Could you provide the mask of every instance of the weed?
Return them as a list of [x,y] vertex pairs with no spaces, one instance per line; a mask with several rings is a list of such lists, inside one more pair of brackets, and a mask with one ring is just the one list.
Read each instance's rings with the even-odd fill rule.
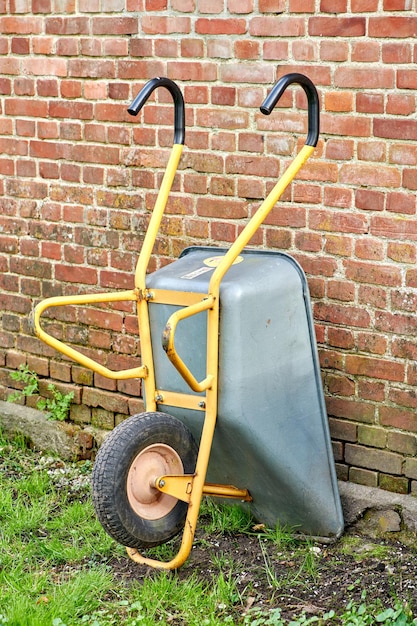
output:
[[277,524],[274,528],[262,528],[258,535],[259,536],[271,542],[279,549],[292,549],[299,545],[299,540],[297,538],[295,533],[296,529],[285,525]]
[[51,415],[51,419],[59,421],[64,421],[68,416],[71,403],[74,397],[74,393],[62,394],[53,384],[49,384],[47,389],[51,392],[52,398],[43,398],[38,401],[37,406],[38,409],[47,411]]
[[215,534],[234,533],[245,533],[250,532],[253,527],[254,521],[249,511],[237,505],[227,505],[214,500],[210,498],[204,498],[202,501],[200,516],[204,521],[204,525],[206,532]]
[[[48,390],[51,394],[51,398],[41,398],[37,403],[37,408],[48,412],[51,420],[64,421],[68,416],[71,403],[74,397],[74,393],[63,394],[52,384],[48,384]],[[38,394],[39,390],[39,384],[37,374],[29,369],[27,365],[21,365],[17,371],[11,373],[11,378],[16,381],[24,385],[22,389],[13,393],[8,397],[8,401],[13,402],[18,402],[23,398],[32,396]]]
[[352,555],[356,561],[361,561],[365,559],[372,558],[383,560],[388,555],[388,547],[384,544],[368,542],[364,543],[359,537],[351,536],[341,538],[341,553],[347,555]]
[[383,609],[379,603],[366,604],[366,591],[363,591],[361,597],[362,602],[356,605],[352,600],[347,604],[346,609],[340,617],[344,626],[365,626],[377,624],[384,624],[387,626],[411,626],[417,624],[417,618],[413,618],[412,612],[408,605],[404,605],[397,601],[394,607]]
[[22,389],[13,393],[8,397],[8,401],[12,402],[16,402],[22,399],[22,397],[27,397],[35,395],[38,393],[39,389],[38,379],[36,373],[30,370],[27,365],[20,365],[18,370],[10,374],[11,378],[15,381],[24,385]]

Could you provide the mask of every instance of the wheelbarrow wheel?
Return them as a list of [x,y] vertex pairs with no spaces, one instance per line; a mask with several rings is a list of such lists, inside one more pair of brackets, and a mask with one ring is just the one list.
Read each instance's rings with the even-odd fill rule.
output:
[[160,412],[149,412],[135,415],[120,423],[105,440],[99,451],[94,465],[92,477],[92,495],[94,507],[99,521],[110,536],[123,545],[134,548],[146,548],[164,543],[176,535],[184,527],[188,504],[161,492],[154,486],[156,478],[163,475],[194,474],[198,450],[191,432],[181,421],[170,415]]

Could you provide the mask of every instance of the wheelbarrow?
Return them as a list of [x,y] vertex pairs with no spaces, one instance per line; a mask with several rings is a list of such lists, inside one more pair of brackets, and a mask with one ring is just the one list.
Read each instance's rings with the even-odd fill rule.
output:
[[[34,314],[35,330],[39,338],[68,357],[106,377],[116,380],[142,378],[146,411],[126,419],[109,434],[98,452],[92,475],[93,501],[98,518],[106,531],[123,546],[135,562],[163,569],[177,569],[188,559],[194,539],[202,496],[224,497],[250,508],[256,519],[270,526],[282,523],[329,542],[343,532],[343,522],[326,415],[307,282],[301,267],[288,254],[245,248],[314,149],[319,137],[319,105],[317,91],[308,77],[293,72],[279,79],[261,106],[261,112],[268,116],[289,85],[301,85],[308,99],[308,134],[303,147],[229,249],[210,247],[189,247],[171,264],[147,276],[148,265],[184,145],[185,123],[183,95],[174,81],[164,77],[153,78],[143,87],[127,111],[136,116],[156,88],[165,87],[173,96],[175,112],[174,143],[136,266],[134,290],[50,298],[37,305]],[[142,359],[139,367],[114,372],[45,332],[40,325],[40,316],[49,307],[122,302],[136,302]],[[182,530],[181,546],[174,558],[166,562],[144,556],[141,551],[168,541]]]

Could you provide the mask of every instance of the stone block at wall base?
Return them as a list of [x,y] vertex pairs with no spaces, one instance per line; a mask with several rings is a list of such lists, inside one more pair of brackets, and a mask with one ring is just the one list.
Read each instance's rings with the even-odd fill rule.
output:
[[108,432],[89,426],[83,428],[72,423],[55,421],[48,419],[48,415],[41,411],[26,406],[0,401],[0,429],[7,434],[20,434],[29,439],[36,449],[56,454],[63,460],[78,460],[92,458]]

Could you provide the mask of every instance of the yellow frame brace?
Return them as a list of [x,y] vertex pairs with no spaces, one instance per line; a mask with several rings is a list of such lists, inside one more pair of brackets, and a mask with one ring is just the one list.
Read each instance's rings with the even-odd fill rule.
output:
[[[139,257],[135,273],[135,288],[129,291],[49,298],[37,305],[34,312],[34,325],[37,336],[48,345],[84,366],[103,376],[114,379],[142,378],[145,387],[146,411],[155,411],[160,398],[156,389],[148,306],[149,300],[158,304],[158,296],[146,289],[146,273],[153,248],[184,145],[174,143]],[[260,226],[295,176],[314,150],[314,146],[306,144],[288,168],[220,262],[210,280],[208,294],[189,294],[176,294],[177,304],[187,304],[169,318],[163,336],[163,341],[168,357],[193,391],[206,393],[202,403],[205,409],[205,415],[194,476],[160,476],[155,483],[158,489],[188,503],[188,510],[180,548],[176,556],[168,563],[144,557],[136,549],[126,548],[129,555],[135,562],[162,569],[175,569],[180,567],[189,556],[193,543],[202,496],[206,494],[250,501],[251,497],[247,490],[225,485],[212,485],[205,482],[217,416],[218,372],[219,297],[221,280]],[[142,349],[142,363],[140,367],[119,371],[113,371],[46,333],[40,325],[40,318],[43,312],[50,307],[118,302],[136,301]],[[189,370],[175,349],[175,331],[180,321],[207,310],[207,358],[205,379],[199,382]],[[160,292],[161,300],[170,299],[166,292]]]

